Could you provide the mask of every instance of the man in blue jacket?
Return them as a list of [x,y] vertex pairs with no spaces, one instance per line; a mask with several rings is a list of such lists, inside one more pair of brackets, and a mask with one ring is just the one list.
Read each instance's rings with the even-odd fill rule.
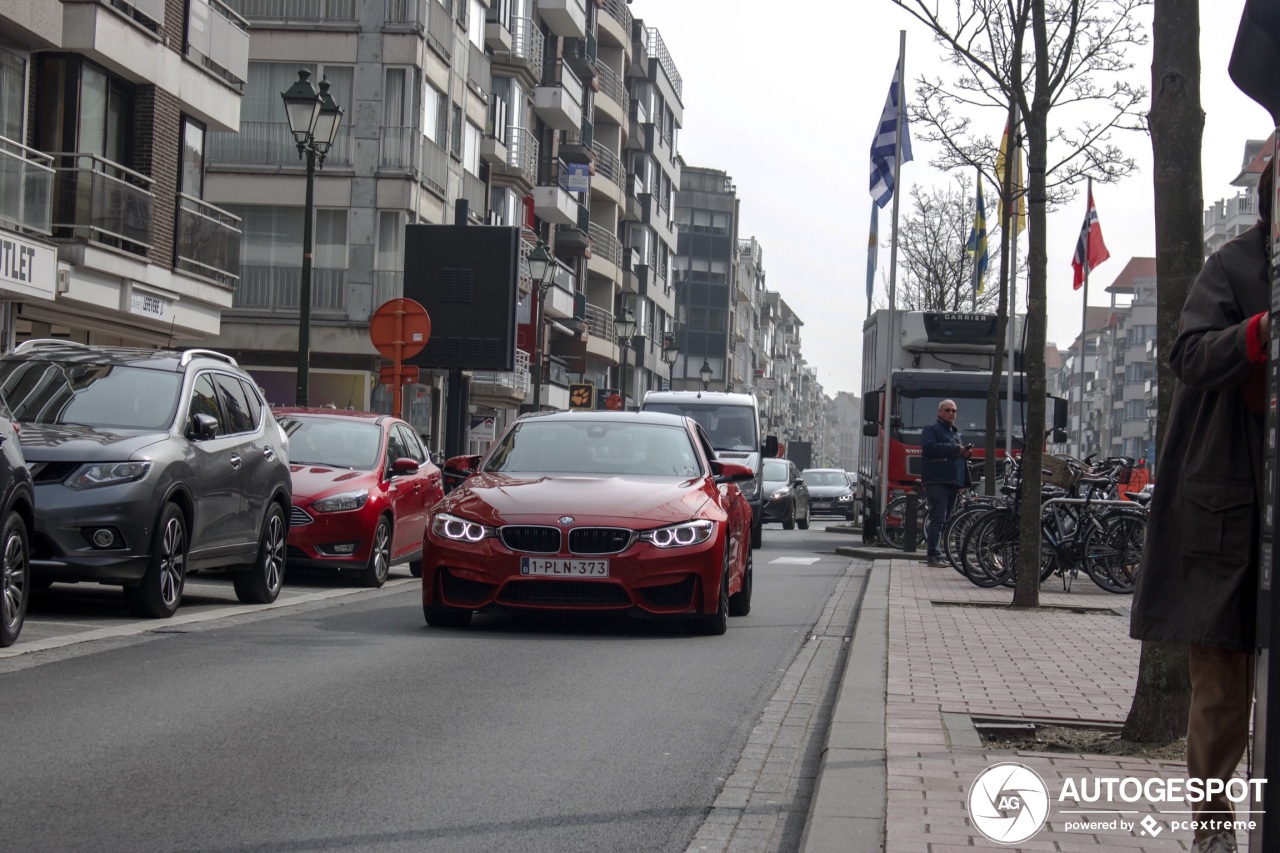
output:
[[937,420],[923,428],[921,433],[922,467],[922,481],[926,491],[930,513],[926,537],[928,566],[946,566],[941,551],[941,533],[946,520],[953,510],[960,490],[971,485],[967,463],[972,454],[972,445],[962,444],[960,432],[955,425],[957,406],[953,400],[943,400],[939,406]]

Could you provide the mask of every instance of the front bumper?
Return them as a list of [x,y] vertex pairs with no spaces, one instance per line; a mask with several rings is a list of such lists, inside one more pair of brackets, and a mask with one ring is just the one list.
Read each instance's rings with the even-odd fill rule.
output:
[[[154,502],[154,491],[142,483],[131,483],[77,492],[57,482],[37,483],[35,490],[35,508],[31,547],[32,577],[50,581],[84,581],[132,585],[140,581],[147,569],[159,507]],[[90,537],[94,530],[114,530],[118,545],[106,548],[94,547]]]
[[361,509],[334,513],[309,512],[297,504],[292,507],[288,543],[288,563],[290,567],[332,569],[361,568],[367,565],[372,547],[372,537],[380,513],[367,502]]

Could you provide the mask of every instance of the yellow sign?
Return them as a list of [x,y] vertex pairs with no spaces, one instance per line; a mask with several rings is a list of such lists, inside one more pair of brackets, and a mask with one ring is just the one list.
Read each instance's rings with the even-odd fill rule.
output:
[[570,395],[569,406],[572,410],[595,409],[595,392],[594,385],[590,383],[569,384],[569,391]]

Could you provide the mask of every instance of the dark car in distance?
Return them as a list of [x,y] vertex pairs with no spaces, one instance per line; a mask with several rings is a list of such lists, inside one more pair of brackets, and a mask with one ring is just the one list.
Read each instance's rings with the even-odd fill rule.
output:
[[784,458],[767,458],[763,462],[764,504],[762,518],[765,523],[780,522],[784,529],[790,530],[798,526],[802,529],[809,529],[811,514],[810,493],[794,462]]
[[382,587],[392,565],[408,561],[413,575],[421,576],[421,554],[430,508],[444,496],[441,470],[432,463],[417,434],[408,423],[392,415],[320,408],[290,408],[273,410],[289,439],[293,502],[289,535],[289,566],[353,572],[365,587]]
[[854,520],[857,512],[854,499],[854,490],[849,481],[846,470],[835,468],[810,468],[800,473],[808,487],[811,499],[812,511],[817,514],[841,516],[848,520]]
[[246,603],[274,602],[283,584],[290,492],[286,440],[254,381],[230,356],[208,350],[153,350],[38,339],[26,341],[0,358],[0,392],[19,424],[22,449],[34,482],[35,506],[31,551],[31,583],[42,587],[54,582],[93,582],[121,586],[129,611],[138,617],[170,617],[179,606],[188,571],[217,568],[231,570],[237,598]]

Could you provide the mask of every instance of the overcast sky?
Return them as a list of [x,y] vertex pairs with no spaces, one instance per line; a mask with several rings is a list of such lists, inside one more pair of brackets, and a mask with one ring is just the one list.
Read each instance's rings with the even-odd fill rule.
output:
[[[684,122],[678,147],[688,165],[724,169],[734,180],[741,203],[740,238],[758,237],[763,247],[768,286],[779,293],[803,321],[802,350],[828,395],[860,389],[861,327],[866,315],[865,276],[869,213],[869,149],[893,73],[901,30],[907,30],[907,76],[952,74],[926,30],[887,0],[820,0],[799,6],[752,0],[632,0],[632,14],[660,31],[683,79]],[[1206,113],[1203,166],[1205,204],[1238,192],[1228,184],[1239,172],[1246,138],[1265,138],[1273,127],[1269,115],[1232,84],[1226,67],[1245,0],[1201,1],[1202,100]],[[1090,305],[1109,305],[1106,289],[1132,256],[1154,256],[1151,150],[1148,135],[1128,132],[1116,139],[1139,163],[1139,171],[1119,185],[1095,185],[1094,194],[1104,238],[1112,256],[1090,276]],[[1082,298],[1071,286],[1071,259],[1085,211],[1084,194],[1049,217],[1048,339],[1065,348],[1080,331]],[[913,142],[915,161],[903,167],[905,184],[939,185],[949,178],[927,164],[938,152],[917,139]],[[1133,53],[1133,80],[1150,89],[1150,45]],[[881,241],[888,242],[890,207],[880,217]],[[1003,115],[992,115],[992,135],[1003,129]],[[880,272],[889,270],[889,250],[880,251]],[[877,298],[885,302],[884,284],[877,282]]]

